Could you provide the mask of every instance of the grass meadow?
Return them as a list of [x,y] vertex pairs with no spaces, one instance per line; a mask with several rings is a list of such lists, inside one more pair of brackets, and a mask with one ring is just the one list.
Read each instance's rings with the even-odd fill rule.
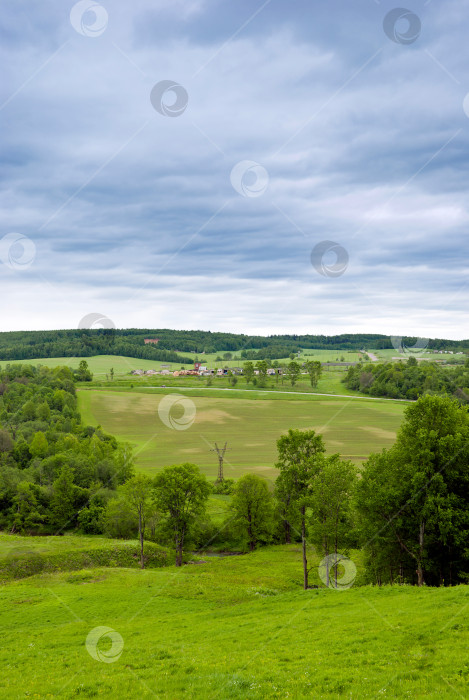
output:
[[97,568],[43,574],[2,585],[0,601],[3,643],[0,652],[3,673],[1,697],[7,700],[23,697],[188,698],[226,699],[296,698],[452,698],[469,696],[469,628],[466,611],[469,604],[469,587],[429,589],[360,586],[360,554],[349,553],[359,569],[354,587],[344,590],[325,589],[313,571],[318,562],[312,557],[312,582],[321,588],[305,591],[301,590],[301,555],[299,545],[269,547],[250,554],[225,558],[195,558],[192,565],[145,570]]
[[225,477],[235,478],[252,471],[269,480],[275,480],[276,440],[290,428],[314,429],[323,435],[329,453],[337,452],[359,464],[372,452],[391,445],[394,441],[406,404],[390,401],[325,397],[268,396],[259,394],[259,398],[246,398],[242,392],[214,392],[203,397],[187,392],[196,409],[195,421],[188,429],[178,430],[164,424],[157,413],[159,404],[165,395],[161,392],[121,391],[92,389],[79,391],[79,409],[85,423],[102,426],[104,430],[134,445],[138,469],[152,475],[166,465],[188,461],[195,462],[209,478],[215,478],[218,466],[215,453],[210,451],[214,442],[221,443],[228,441],[230,451],[226,453]]
[[[180,363],[171,363],[120,356],[108,355],[100,355],[85,358],[77,357],[49,358],[43,358],[28,360],[16,360],[8,361],[8,364],[16,364],[20,363],[36,365],[40,364],[51,367],[59,365],[65,365],[76,369],[83,358],[87,360],[90,370],[98,377],[103,378],[113,367],[116,377],[125,377],[134,369],[153,369],[160,370],[162,365],[173,370],[181,369]],[[344,361],[349,362],[359,361],[359,353],[348,351],[324,350],[308,350],[302,351],[299,357],[300,361],[315,360],[323,362],[332,362],[339,361],[343,357]],[[197,355],[190,353],[180,353],[185,356],[196,358],[205,366],[213,368],[242,366],[246,359],[216,361],[216,357],[223,357],[223,352],[205,355]],[[279,362],[290,362],[289,358],[284,358]],[[6,365],[7,361],[0,361],[0,365]]]

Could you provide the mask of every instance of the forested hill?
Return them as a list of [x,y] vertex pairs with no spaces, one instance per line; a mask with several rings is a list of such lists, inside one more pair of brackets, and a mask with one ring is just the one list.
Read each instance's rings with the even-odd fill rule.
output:
[[[27,359],[51,357],[86,357],[103,354],[128,356],[184,364],[192,363],[192,359],[183,353],[195,353],[238,352],[243,359],[283,358],[301,348],[341,350],[389,349],[393,347],[390,337],[377,334],[345,334],[333,336],[317,335],[286,335],[256,336],[228,333],[214,333],[207,331],[179,331],[167,329],[73,329],[52,331],[24,331],[0,333],[0,360]],[[458,341],[435,339],[429,342],[428,349],[469,350],[469,340]],[[407,338],[403,340],[409,348],[416,343],[417,338]],[[145,344],[145,339],[159,339],[157,344]]]

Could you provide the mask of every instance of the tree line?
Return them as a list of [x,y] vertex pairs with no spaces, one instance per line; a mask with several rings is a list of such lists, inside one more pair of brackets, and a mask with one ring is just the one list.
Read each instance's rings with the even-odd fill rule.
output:
[[[424,396],[408,407],[394,447],[371,455],[358,471],[355,465],[338,454],[327,455],[323,438],[313,430],[305,431],[291,429],[277,441],[277,477],[273,490],[258,475],[246,474],[233,485],[230,512],[223,525],[216,528],[207,519],[205,507],[211,489],[205,478],[194,464],[176,465],[165,469],[153,480],[139,475],[122,487],[121,508],[130,508],[129,490],[141,484],[142,510],[160,529],[175,546],[177,563],[181,564],[184,543],[189,541],[205,548],[223,541],[236,541],[249,550],[271,543],[301,542],[304,589],[309,587],[311,552],[326,558],[332,555],[336,564],[330,574],[337,576],[341,555],[360,550],[364,560],[364,580],[375,584],[394,583],[439,586],[463,583],[469,581],[469,416],[467,407],[448,397]],[[139,525],[142,547],[143,535]]]
[[[312,430],[291,430],[277,439],[277,477],[273,486],[253,473],[236,480],[211,484],[194,463],[169,465],[153,478],[135,473],[131,447],[98,429],[83,425],[77,408],[73,373],[66,367],[51,368],[16,365],[0,371],[0,528],[9,532],[34,535],[57,534],[73,530],[119,538],[140,537],[141,565],[145,564],[145,540],[173,547],[176,564],[181,566],[186,551],[202,548],[252,550],[268,544],[297,542],[301,544],[303,587],[308,588],[312,552],[323,557],[342,555],[359,550],[365,562],[364,580],[373,583],[403,583],[440,586],[469,581],[469,408],[448,396],[425,395],[407,407],[394,447],[372,455],[360,468],[337,454],[327,455],[323,437]],[[224,493],[232,496],[224,523],[213,523],[206,508],[211,493]]]
[[469,358],[463,364],[456,366],[448,366],[428,361],[417,362],[416,358],[411,356],[406,362],[366,364],[360,363],[349,368],[343,380],[347,388],[374,396],[400,399],[415,400],[426,394],[446,395],[451,396],[465,403],[469,396]]
[[[20,360],[47,357],[86,357],[103,354],[119,355],[186,364],[193,362],[185,353],[193,354],[227,352],[237,352],[244,360],[281,359],[301,349],[359,350],[364,349],[389,349],[393,348],[390,337],[378,334],[345,334],[333,336],[315,335],[293,335],[250,336],[246,334],[216,333],[205,331],[179,331],[168,329],[76,329],[49,331],[17,331],[0,333],[0,360]],[[469,350],[469,340],[461,341],[434,339],[429,342],[429,349]],[[145,338],[159,339],[156,345],[144,345]],[[405,338],[406,345],[411,346],[417,339]]]
[[0,372],[0,528],[12,532],[39,534],[53,534],[81,525],[80,514],[87,504],[104,503],[133,473],[132,451],[129,445],[120,442],[100,429],[83,425],[78,411],[73,374],[69,368],[59,367],[53,369],[23,365],[13,365]]

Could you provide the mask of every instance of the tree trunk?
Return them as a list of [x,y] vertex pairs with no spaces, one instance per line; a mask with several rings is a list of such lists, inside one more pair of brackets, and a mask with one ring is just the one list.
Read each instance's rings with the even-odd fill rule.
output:
[[303,560],[304,582],[304,590],[308,590],[308,572],[306,550],[306,535],[305,512],[305,506],[302,506],[301,511],[302,518],[301,523],[302,550]]
[[142,570],[144,567],[144,540],[143,536],[142,519],[142,514],[140,510],[139,513],[139,528],[140,550],[140,565]]
[[184,533],[183,532],[180,536],[176,534],[176,560],[175,565],[179,567],[182,566],[183,558]]
[[419,530],[419,552],[417,573],[418,583],[419,587],[423,586],[424,582],[423,573],[423,561],[424,539],[424,533],[425,527],[424,522],[421,522]]
[[248,511],[247,515],[248,521],[248,529],[249,545],[250,551],[254,551],[255,545],[252,529],[252,517],[250,508],[248,505]]
[[285,544],[290,544],[291,542],[291,532],[290,523],[286,520],[284,520]]

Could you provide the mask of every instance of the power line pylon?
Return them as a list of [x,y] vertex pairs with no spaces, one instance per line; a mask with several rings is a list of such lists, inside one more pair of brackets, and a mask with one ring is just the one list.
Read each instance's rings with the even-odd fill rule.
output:
[[220,449],[215,442],[215,448],[210,450],[217,453],[218,457],[219,464],[218,475],[216,482],[223,482],[224,480],[223,465],[225,453],[227,450],[227,442],[225,442],[224,447]]

